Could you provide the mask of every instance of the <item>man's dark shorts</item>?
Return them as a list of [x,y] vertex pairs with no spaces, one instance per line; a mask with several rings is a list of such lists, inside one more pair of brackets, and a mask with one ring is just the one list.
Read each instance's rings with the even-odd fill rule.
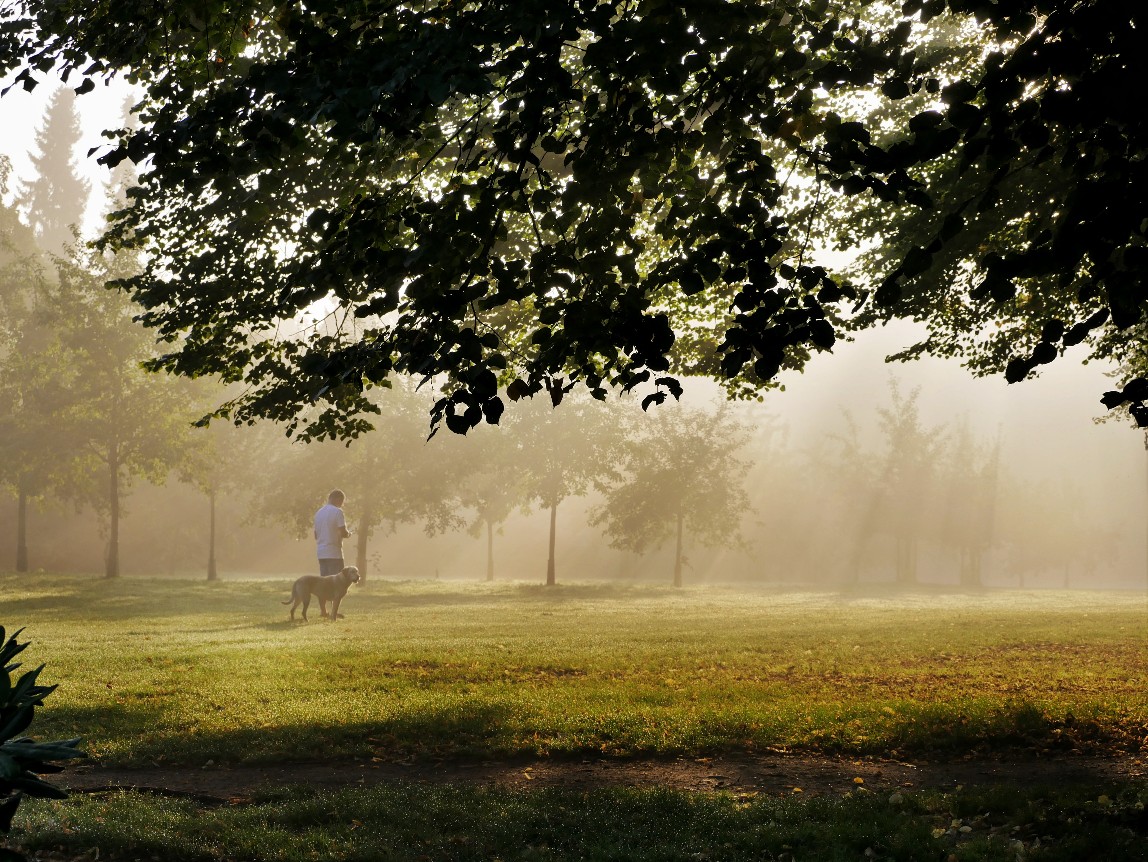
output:
[[344,567],[344,561],[342,558],[334,559],[326,559],[320,558],[318,561],[319,565],[320,575],[325,577],[339,574]]

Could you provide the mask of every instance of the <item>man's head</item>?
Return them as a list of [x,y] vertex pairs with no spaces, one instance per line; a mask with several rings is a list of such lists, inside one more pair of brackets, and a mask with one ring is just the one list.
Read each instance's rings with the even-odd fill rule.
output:
[[328,503],[337,507],[342,508],[345,501],[345,496],[344,492],[338,489],[333,489],[328,496]]

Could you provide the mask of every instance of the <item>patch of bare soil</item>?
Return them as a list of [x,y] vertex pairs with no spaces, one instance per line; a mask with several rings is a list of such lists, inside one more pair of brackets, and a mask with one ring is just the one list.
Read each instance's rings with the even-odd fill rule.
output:
[[395,763],[362,761],[192,768],[166,767],[118,769],[84,766],[59,775],[57,782],[76,792],[95,792],[122,788],[198,799],[204,803],[238,801],[261,789],[289,785],[333,789],[342,787],[382,785],[398,781],[448,784],[494,785],[518,789],[560,788],[583,791],[603,787],[669,788],[683,791],[782,794],[841,794],[862,785],[870,791],[1008,785],[1032,786],[1101,785],[1148,778],[1148,756],[1032,755],[947,761],[859,759],[769,753],[758,755],[670,759],[521,759],[508,761]]

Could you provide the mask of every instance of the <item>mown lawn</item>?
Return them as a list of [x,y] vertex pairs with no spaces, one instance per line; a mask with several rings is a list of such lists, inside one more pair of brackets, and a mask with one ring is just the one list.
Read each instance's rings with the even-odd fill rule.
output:
[[106,765],[265,762],[316,757],[318,734],[326,757],[497,757],[518,754],[697,754],[778,748],[859,754],[959,753],[986,748],[1140,749],[1148,738],[1148,605],[1143,594],[1033,593],[944,594],[925,591],[884,595],[756,589],[626,587],[603,584],[560,586],[379,581],[351,589],[338,624],[319,619],[314,606],[310,624],[287,623],[288,581],[200,581],[0,575],[0,625],[25,628],[28,663],[46,662],[43,681],[60,684],[33,726],[37,738],[83,736],[88,751]]
[[[977,749],[1141,750],[1148,732],[1148,609],[1143,595],[1050,593],[949,595],[923,592],[883,595],[582,585],[545,588],[510,584],[373,583],[349,595],[343,622],[286,623],[287,581],[199,581],[0,576],[0,625],[25,628],[28,664],[47,663],[43,681],[60,683],[31,729],[39,739],[83,735],[87,749],[105,765],[265,762],[320,757],[429,758],[602,752],[614,755],[734,753],[766,747],[862,754],[957,754]],[[991,860],[995,862],[1148,859],[1147,787],[969,788],[952,793],[854,791],[840,798],[791,798],[608,788],[588,792],[401,784],[334,791],[285,787],[220,806],[123,792],[24,803],[13,826],[15,845],[59,858],[185,862],[341,860],[758,860]]]
[[847,862],[882,860],[957,862],[1121,862],[1148,859],[1147,788],[1130,788],[1098,794],[1094,791],[1037,788],[939,793],[867,794],[802,799],[617,789],[579,793],[550,790],[532,793],[491,788],[403,785],[325,792],[286,787],[241,804],[207,808],[187,800],[159,799],[132,793],[24,805],[16,838],[28,849],[61,849],[75,860],[164,860],[168,862],[307,862],[355,862],[453,860],[633,860],[637,862],[738,862],[752,860]]

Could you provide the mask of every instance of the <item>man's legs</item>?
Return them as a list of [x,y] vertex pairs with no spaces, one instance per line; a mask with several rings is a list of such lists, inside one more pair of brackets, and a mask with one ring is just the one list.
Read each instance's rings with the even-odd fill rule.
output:
[[324,577],[334,576],[340,573],[344,567],[344,560],[341,558],[330,559],[320,558],[318,561],[319,565],[320,575]]

